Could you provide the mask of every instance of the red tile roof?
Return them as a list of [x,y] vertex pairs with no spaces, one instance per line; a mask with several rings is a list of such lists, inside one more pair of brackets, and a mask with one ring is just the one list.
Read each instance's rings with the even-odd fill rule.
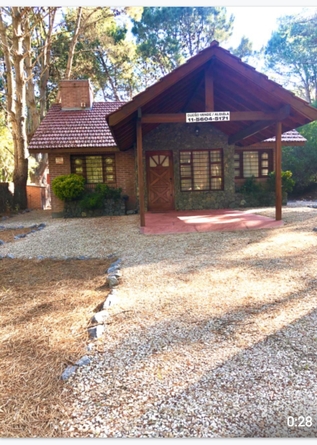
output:
[[38,150],[72,148],[92,148],[115,147],[116,145],[105,118],[109,113],[113,112],[122,106],[125,102],[94,102],[92,108],[88,110],[69,110],[61,111],[61,104],[53,104],[46,116],[32,138],[29,147],[29,151]]
[[[288,131],[282,134],[282,141],[284,145],[288,142],[290,143],[299,142],[303,143],[307,141],[297,130],[290,130],[292,131]],[[273,138],[269,138],[262,142],[275,142],[275,137],[271,137]]]
[[[119,109],[126,102],[94,102],[91,110],[69,110],[61,111],[61,104],[53,104],[45,118],[35,133],[29,145],[29,150],[39,150],[46,151],[47,149],[94,148],[117,147],[105,118],[109,114]],[[303,144],[307,140],[295,130],[291,130],[282,134],[282,141],[284,145],[297,142]],[[261,142],[275,142],[274,137]]]

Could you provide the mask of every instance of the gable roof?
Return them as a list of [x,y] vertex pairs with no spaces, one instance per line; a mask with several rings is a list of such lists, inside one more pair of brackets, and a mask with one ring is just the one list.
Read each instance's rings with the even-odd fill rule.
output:
[[[209,47],[203,50],[156,83],[137,95],[129,102],[107,116],[107,121],[118,147],[122,150],[128,149],[136,142],[136,124],[138,109],[141,108],[143,114],[178,113],[205,111],[205,71],[211,65],[214,90],[214,111],[261,111],[267,113],[277,112],[288,105],[290,109],[289,115],[282,120],[282,133],[286,132],[317,119],[317,110],[304,101],[285,89],[238,58],[219,46],[218,42],[214,41]],[[275,136],[275,122],[269,121],[262,124],[251,134],[238,140],[236,144],[242,146],[251,145]],[[229,122],[214,122],[208,125],[213,125],[229,136],[237,135],[246,128],[254,124],[254,121],[231,121]],[[142,124],[143,135],[147,133],[159,124]]]
[[50,109],[33,136],[29,145],[29,150],[44,152],[53,149],[86,148],[96,148],[117,147],[109,128],[105,123],[105,115],[115,111],[124,103],[120,102],[94,102],[91,109],[79,110],[71,110],[63,111],[60,104],[54,104]]

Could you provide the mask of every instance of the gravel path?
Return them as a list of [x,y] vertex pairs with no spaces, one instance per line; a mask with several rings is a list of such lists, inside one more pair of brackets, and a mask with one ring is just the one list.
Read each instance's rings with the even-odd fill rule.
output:
[[[69,419],[61,425],[65,437],[316,437],[317,433],[317,290],[317,233],[313,230],[317,225],[317,209],[289,205],[283,209],[284,226],[278,229],[252,231],[195,233],[158,236],[146,236],[139,233],[137,215],[79,220],[51,220],[49,213],[35,212],[15,217],[0,223],[8,227],[44,222],[48,227],[14,243],[0,247],[0,254],[10,254],[27,258],[39,255],[65,257],[79,256],[104,257],[114,253],[123,259],[123,281],[118,290],[118,303],[109,310],[110,316],[104,337],[96,342],[90,352],[91,364],[81,368],[65,383],[65,392],[72,400]],[[258,210],[263,215],[274,216],[274,208]]]

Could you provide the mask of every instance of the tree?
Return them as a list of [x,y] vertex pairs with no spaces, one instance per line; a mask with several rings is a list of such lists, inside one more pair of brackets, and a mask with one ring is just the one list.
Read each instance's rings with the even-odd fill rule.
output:
[[14,162],[14,152],[13,143],[12,139],[11,134],[5,122],[4,113],[1,113],[0,118],[0,182],[7,182],[12,181],[13,176]]
[[226,8],[222,7],[145,7],[140,21],[133,20],[133,25],[132,32],[136,39],[137,44],[138,60],[137,67],[141,76],[143,77],[146,86],[165,75],[189,58],[208,46],[213,40],[224,41],[232,34],[233,16],[226,18]]
[[252,43],[247,37],[243,36],[241,39],[240,43],[237,48],[229,48],[230,53],[231,53],[246,62],[249,58],[255,55],[255,54],[252,48]]
[[263,51],[267,70],[272,70],[276,76],[276,80],[296,93],[310,103],[317,99],[317,15],[310,17],[305,16],[302,14],[298,16],[286,16],[279,19],[279,23],[278,30],[273,33],[268,43]]

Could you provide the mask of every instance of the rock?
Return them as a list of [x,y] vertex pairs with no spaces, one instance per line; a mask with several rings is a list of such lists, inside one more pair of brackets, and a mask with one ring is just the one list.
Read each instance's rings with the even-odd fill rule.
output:
[[113,277],[111,276],[118,278],[116,279],[120,279],[122,276],[122,272],[120,270],[116,270],[116,271],[111,272],[107,275],[110,277]]
[[0,246],[5,244],[3,240],[0,240]]
[[106,310],[102,310],[94,314],[94,315],[91,320],[92,323],[103,323],[109,316],[108,312]]
[[77,369],[77,366],[68,366],[64,371],[61,376],[62,381],[63,380],[67,380]]
[[13,254],[7,254],[6,257],[12,259],[14,259],[15,258]]
[[134,210],[129,210],[125,213],[128,215],[131,215],[136,213],[136,211]]
[[317,227],[316,227],[312,229],[314,230],[312,231],[317,232]]
[[108,276],[106,281],[110,288],[112,288],[118,285],[119,283],[118,279],[116,278],[118,277],[112,276]]
[[78,366],[82,366],[90,364],[91,360],[88,356],[84,355],[86,356],[84,356],[76,362],[77,367]]
[[112,253],[110,254],[105,258],[110,259],[116,256],[114,253]]
[[89,258],[83,255],[81,255],[75,258],[79,260],[85,260]]
[[0,229],[5,229],[5,226],[1,225],[0,224]]
[[37,226],[37,230],[41,230],[45,228],[46,226],[46,224],[45,223],[41,223]]
[[36,257],[38,258],[37,259],[41,260],[44,259],[44,256],[40,255]]
[[87,346],[87,351],[92,351],[94,347],[95,346],[91,343],[90,342]]
[[111,263],[109,267],[116,267],[120,268],[121,267],[122,259],[121,260],[120,258],[115,261],[116,262]]
[[105,329],[104,326],[105,325],[100,325],[90,328],[88,328],[88,333],[90,337],[90,338],[94,339],[98,338],[103,334]]
[[104,302],[102,307],[103,309],[107,309],[111,306],[112,306],[117,303],[118,299],[116,294],[114,294],[110,293],[107,297],[107,298]]
[[107,273],[110,274],[113,272],[119,271],[118,270],[122,267],[119,265],[115,265],[117,266],[112,266],[107,269]]

